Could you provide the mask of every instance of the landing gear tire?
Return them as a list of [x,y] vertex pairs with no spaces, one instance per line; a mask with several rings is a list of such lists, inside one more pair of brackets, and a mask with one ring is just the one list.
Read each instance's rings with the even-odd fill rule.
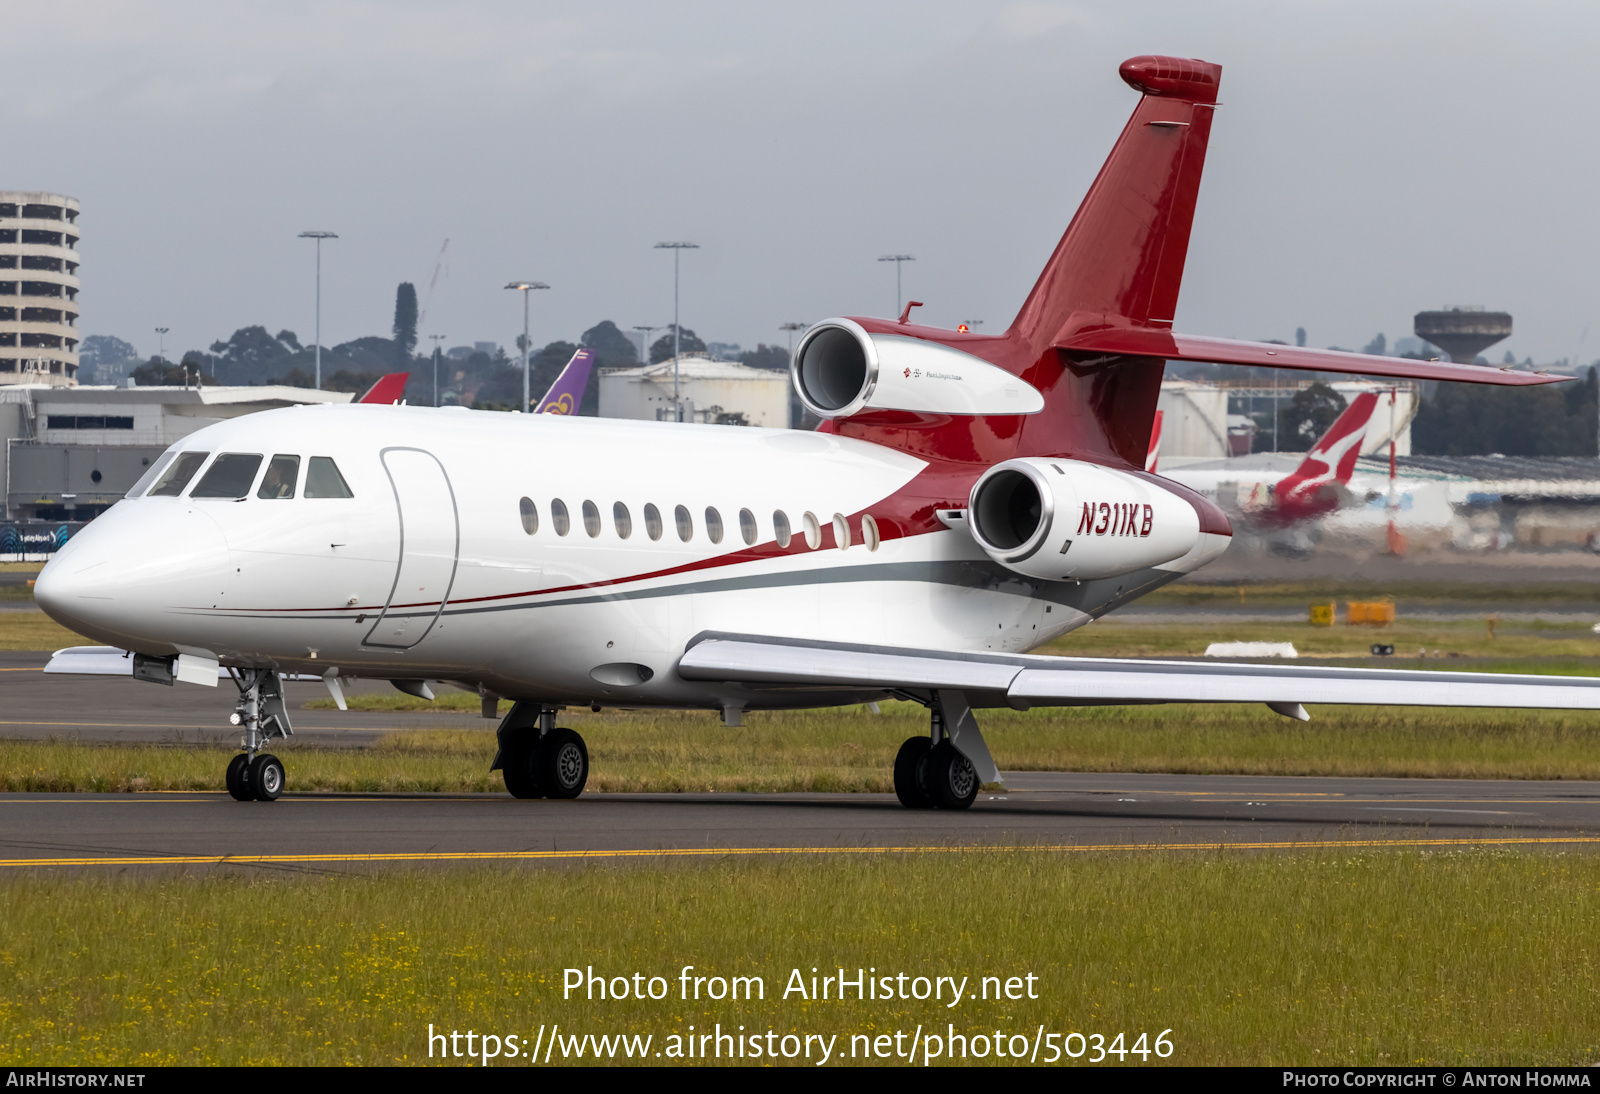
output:
[[282,763],[273,755],[264,753],[259,755],[249,764],[247,782],[249,790],[257,801],[276,801],[286,786],[286,776]]
[[508,744],[503,760],[502,773],[507,790],[513,797],[520,799],[536,799],[544,797],[535,768],[535,758],[538,751],[539,740],[535,731],[518,732]]
[[906,740],[899,750],[894,765],[893,776],[896,795],[903,806],[910,809],[930,809],[935,805],[923,781],[922,768],[933,747],[928,736],[918,736]]
[[921,784],[926,787],[934,805],[946,810],[965,810],[973,804],[979,788],[979,780],[973,764],[947,739],[930,749],[921,765]]
[[246,753],[239,753],[227,765],[225,780],[227,789],[231,797],[238,801],[246,801],[253,800],[253,795],[248,788],[246,781],[246,769],[250,760]]
[[586,747],[580,735],[570,729],[557,728],[539,740],[534,759],[534,769],[545,796],[554,799],[574,799],[580,795],[586,783],[589,770],[589,761]]

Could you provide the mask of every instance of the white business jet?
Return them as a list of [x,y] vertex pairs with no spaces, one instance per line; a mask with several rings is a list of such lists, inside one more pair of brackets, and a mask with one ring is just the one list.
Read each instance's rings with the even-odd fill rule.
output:
[[1251,700],[1303,719],[1305,702],[1600,708],[1600,679],[1029,656],[1027,652],[1207,563],[1230,543],[1227,517],[1197,493],[1143,470],[1165,358],[1516,385],[1555,377],[1179,335],[1171,329],[1221,69],[1197,60],[1140,56],[1121,65],[1122,78],[1141,94],[1131,119],[1010,329],[988,337],[899,319],[836,318],[813,325],[798,343],[791,376],[806,407],[826,421],[814,432],[370,405],[297,407],[239,417],[193,433],[169,449],[122,501],[69,542],[39,576],[35,595],[53,619],[115,648],[62,652],[47,671],[119,671],[159,683],[236,684],[242,750],[227,769],[237,799],[273,800],[287,780],[269,745],[292,731],[280,681],[288,674],[321,676],[338,699],[343,678],[381,678],[417,695],[443,679],[516,702],[499,727],[498,768],[514,796],[575,798],[588,778],[587,748],[556,716],[570,705],[717,709],[735,726],[744,710],[814,707],[901,697],[930,710],[930,733],[905,742],[894,765],[896,793],[907,807],[965,808],[998,772],[972,712],[977,707]]

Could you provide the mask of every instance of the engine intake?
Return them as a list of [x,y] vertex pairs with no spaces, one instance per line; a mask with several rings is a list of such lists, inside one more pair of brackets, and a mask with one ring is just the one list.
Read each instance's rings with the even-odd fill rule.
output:
[[821,418],[845,418],[869,409],[909,411],[943,415],[1035,414],[1044,408],[1043,396],[1026,381],[980,358],[953,347],[909,335],[870,332],[854,320],[839,318],[817,323],[802,336],[791,363],[791,377],[803,405]]
[[1113,577],[1181,558],[1200,542],[1199,517],[1191,503],[1139,477],[1081,461],[1032,457],[1007,461],[990,468],[976,481],[969,496],[968,526],[975,540],[994,561],[1028,576],[1053,580]]

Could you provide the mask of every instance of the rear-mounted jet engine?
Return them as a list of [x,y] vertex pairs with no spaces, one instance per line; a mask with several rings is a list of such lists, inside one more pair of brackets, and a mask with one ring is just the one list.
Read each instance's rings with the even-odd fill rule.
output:
[[1052,580],[1105,578],[1132,572],[1181,558],[1200,542],[1199,515],[1189,502],[1137,476],[1074,460],[1023,457],[997,464],[979,477],[969,497],[968,525],[975,540],[996,562],[1027,576]]
[[814,325],[802,338],[791,365],[792,379],[803,404],[814,414],[825,419],[847,418],[865,410],[892,410],[955,415],[1018,415],[1038,413],[1045,406],[1041,393],[1025,381],[973,355],[937,343],[903,335],[870,333],[850,319],[830,319]]

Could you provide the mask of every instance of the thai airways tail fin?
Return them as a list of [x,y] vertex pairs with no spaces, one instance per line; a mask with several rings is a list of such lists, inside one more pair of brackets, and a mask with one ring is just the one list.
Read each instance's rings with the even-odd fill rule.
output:
[[403,401],[405,388],[410,379],[410,374],[404,372],[383,375],[355,402],[367,404],[391,405]]
[[1378,393],[1367,391],[1358,395],[1312,448],[1298,468],[1280,483],[1274,492],[1280,506],[1308,506],[1331,487],[1348,485],[1360,452],[1365,435],[1378,403]]
[[534,413],[574,415],[579,411],[589,382],[595,357],[594,352],[588,349],[579,349],[570,360],[534,409]]

